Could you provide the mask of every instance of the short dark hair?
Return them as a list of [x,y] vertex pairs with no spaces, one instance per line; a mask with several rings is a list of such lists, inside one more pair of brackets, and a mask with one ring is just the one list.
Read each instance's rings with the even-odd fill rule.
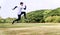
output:
[[23,2],[20,2],[20,4],[23,4]]

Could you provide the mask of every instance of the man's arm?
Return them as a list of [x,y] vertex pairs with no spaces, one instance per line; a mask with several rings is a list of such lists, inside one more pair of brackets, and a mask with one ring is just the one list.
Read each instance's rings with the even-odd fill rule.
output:
[[18,7],[16,5],[12,10],[14,10]]
[[27,6],[26,8],[26,4],[24,10],[26,10]]

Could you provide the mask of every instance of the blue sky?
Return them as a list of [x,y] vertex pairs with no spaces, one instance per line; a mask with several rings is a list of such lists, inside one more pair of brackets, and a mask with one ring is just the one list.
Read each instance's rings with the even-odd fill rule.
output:
[[34,11],[34,10],[47,9],[54,9],[58,7],[60,7],[60,0],[0,0],[0,5],[2,8],[0,10],[0,16],[4,18],[11,17],[16,17],[17,19],[17,9],[13,11],[12,8],[14,8],[14,6],[19,5],[19,4],[21,1],[25,3],[27,6],[27,11],[26,12]]

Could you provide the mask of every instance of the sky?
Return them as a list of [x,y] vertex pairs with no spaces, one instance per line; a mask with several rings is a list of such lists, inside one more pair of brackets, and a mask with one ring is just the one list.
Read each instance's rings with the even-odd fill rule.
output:
[[60,7],[60,0],[0,0],[0,4],[1,8],[0,11],[0,16],[4,18],[10,17],[15,18],[13,17],[17,18],[17,9],[13,10],[12,10],[17,4],[18,6],[20,2],[24,2],[24,3],[27,7],[26,13],[27,11],[27,13],[33,11],[43,9],[54,9]]

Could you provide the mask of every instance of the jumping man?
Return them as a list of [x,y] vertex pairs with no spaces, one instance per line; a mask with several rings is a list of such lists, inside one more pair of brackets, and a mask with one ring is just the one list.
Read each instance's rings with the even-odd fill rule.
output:
[[16,10],[14,9],[18,8],[18,19],[14,20],[12,23],[13,25],[16,20],[18,22],[21,18],[21,16],[23,13],[26,20],[26,14],[25,9],[26,11],[26,5],[24,5],[23,1],[22,3],[21,1],[19,6],[15,6],[12,10]]

